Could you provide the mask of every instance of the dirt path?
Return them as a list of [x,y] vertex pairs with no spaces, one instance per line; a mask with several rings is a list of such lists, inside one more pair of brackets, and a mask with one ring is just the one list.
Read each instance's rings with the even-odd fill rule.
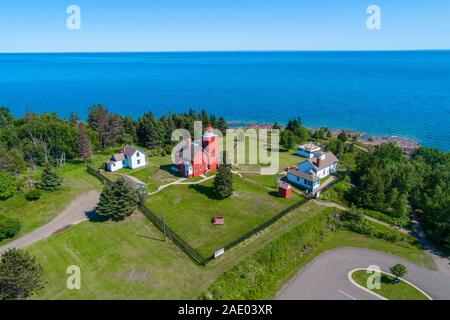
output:
[[93,190],[80,195],[76,198],[56,217],[51,221],[45,225],[9,243],[4,246],[0,247],[0,254],[11,248],[23,248],[48,237],[54,233],[65,228],[88,219],[87,214],[95,209],[99,199],[100,194],[97,190]]

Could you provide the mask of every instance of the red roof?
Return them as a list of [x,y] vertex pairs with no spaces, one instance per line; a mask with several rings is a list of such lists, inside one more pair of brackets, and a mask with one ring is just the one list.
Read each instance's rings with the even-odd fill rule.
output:
[[205,131],[213,131],[213,129],[209,123],[208,125],[205,129]]
[[131,157],[136,151],[136,149],[128,145],[124,147],[123,152],[125,154],[129,157]]

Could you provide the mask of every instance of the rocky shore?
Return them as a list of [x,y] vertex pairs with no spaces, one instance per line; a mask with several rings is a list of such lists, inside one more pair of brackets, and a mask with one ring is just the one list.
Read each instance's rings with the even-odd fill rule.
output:
[[[339,133],[344,132],[351,137],[355,137],[365,146],[369,147],[374,147],[381,144],[390,142],[393,143],[403,150],[405,154],[409,155],[413,153],[421,145],[416,141],[409,138],[393,136],[377,136],[368,134],[368,133],[351,130],[341,129],[329,129],[332,133],[333,137],[337,137]],[[234,128],[250,129],[271,129],[274,124],[262,123],[236,123],[230,122],[229,125]],[[316,130],[316,128],[308,128],[312,130]]]

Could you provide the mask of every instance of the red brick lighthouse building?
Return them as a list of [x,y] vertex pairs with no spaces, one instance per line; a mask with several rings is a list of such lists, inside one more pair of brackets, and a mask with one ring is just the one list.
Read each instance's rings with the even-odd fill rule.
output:
[[213,128],[209,125],[205,130],[201,141],[197,140],[195,141],[187,140],[185,146],[179,151],[177,159],[177,167],[181,176],[190,178],[198,176],[217,169],[218,167],[218,152],[217,135],[213,133]]

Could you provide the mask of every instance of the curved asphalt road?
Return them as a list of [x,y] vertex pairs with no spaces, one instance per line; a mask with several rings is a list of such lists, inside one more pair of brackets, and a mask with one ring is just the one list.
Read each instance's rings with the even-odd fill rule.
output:
[[289,283],[281,290],[276,299],[281,300],[370,300],[378,299],[377,297],[357,287],[348,280],[348,272],[356,268],[363,268],[373,265],[378,265],[382,271],[389,271],[389,267],[397,263],[401,263],[407,266],[409,272],[404,278],[417,286],[428,294],[434,299],[450,299],[450,278],[445,275],[414,264],[398,257],[377,251],[355,248],[341,248],[326,252],[316,258]]
[[76,224],[88,219],[88,214],[94,210],[98,202],[100,195],[99,191],[94,190],[89,191],[89,192],[82,194],[76,198],[56,217],[51,221],[45,225],[5,245],[0,248],[0,254],[11,248],[23,248],[48,237],[54,233],[69,226]]

